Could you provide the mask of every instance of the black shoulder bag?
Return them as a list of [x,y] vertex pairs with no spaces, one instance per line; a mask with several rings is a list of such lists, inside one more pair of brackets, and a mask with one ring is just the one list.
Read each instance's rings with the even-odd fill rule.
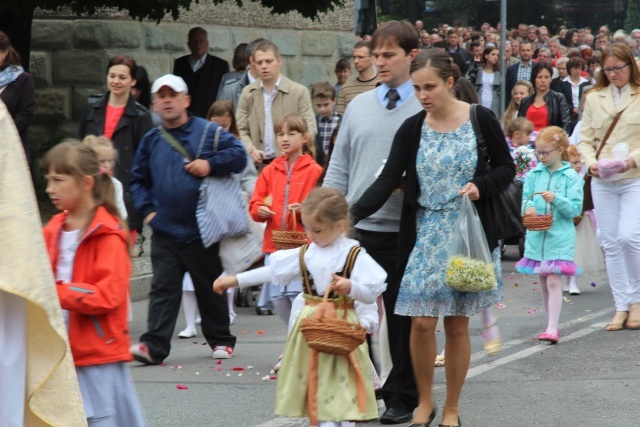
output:
[[[497,239],[504,239],[521,235],[523,230],[521,211],[522,187],[518,179],[514,177],[512,181],[505,190],[491,198],[491,202],[494,213],[494,225]],[[477,104],[472,104],[470,109],[472,125],[477,139],[477,144],[479,148],[486,166],[487,172],[491,172],[490,158],[487,147],[487,144],[483,136],[478,122],[477,113]]]

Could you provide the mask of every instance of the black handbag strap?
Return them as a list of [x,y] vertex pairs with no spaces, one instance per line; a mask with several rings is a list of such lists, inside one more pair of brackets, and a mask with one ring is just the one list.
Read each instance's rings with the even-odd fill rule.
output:
[[490,160],[491,160],[488,152],[488,148],[480,127],[477,115],[477,104],[471,104],[470,109],[470,116],[475,135],[476,135],[478,150],[479,148],[482,158],[482,159],[486,166],[487,172],[491,172]]

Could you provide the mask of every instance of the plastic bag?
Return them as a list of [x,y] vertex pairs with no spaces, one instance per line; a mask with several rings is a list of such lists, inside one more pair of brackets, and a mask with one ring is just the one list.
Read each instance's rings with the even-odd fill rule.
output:
[[446,272],[446,285],[459,291],[470,292],[482,292],[497,289],[497,284],[491,255],[480,219],[473,203],[465,193],[462,198],[458,219],[454,227]]
[[612,148],[613,159],[601,159],[597,161],[600,178],[606,181],[616,181],[622,179],[624,173],[617,173],[626,165],[626,161],[630,158],[628,144],[624,143],[618,143]]
[[263,257],[262,249],[264,236],[265,224],[250,220],[250,232],[245,235],[224,239],[220,242],[219,251],[220,259],[224,270],[230,275],[235,275],[246,270]]

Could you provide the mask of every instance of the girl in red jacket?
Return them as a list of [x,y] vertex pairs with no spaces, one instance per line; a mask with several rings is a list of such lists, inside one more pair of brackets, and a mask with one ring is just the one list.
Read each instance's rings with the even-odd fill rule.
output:
[[46,191],[54,205],[63,212],[54,216],[44,229],[45,240],[56,281],[58,293],[65,320],[86,414],[89,424],[111,425],[144,426],[145,422],[126,363],[131,360],[128,324],[128,295],[131,270],[128,247],[128,233],[116,208],[113,183],[106,170],[100,168],[96,154],[92,148],[77,141],[67,141],[56,146],[45,155],[43,169],[48,183]]
[[[265,265],[269,264],[269,254],[276,251],[272,238],[273,230],[291,229],[293,225],[292,215],[296,215],[296,230],[304,231],[300,217],[300,205],[315,186],[322,172],[322,167],[316,163],[313,157],[313,143],[308,132],[308,125],[300,115],[290,114],[278,119],[274,128],[277,142],[282,154],[262,170],[258,178],[250,203],[250,213],[254,221],[266,222],[263,249],[265,253]],[[281,319],[288,325],[293,300],[302,290],[302,282],[298,280],[285,287],[264,284],[261,296],[266,295],[266,301],[270,300]]]

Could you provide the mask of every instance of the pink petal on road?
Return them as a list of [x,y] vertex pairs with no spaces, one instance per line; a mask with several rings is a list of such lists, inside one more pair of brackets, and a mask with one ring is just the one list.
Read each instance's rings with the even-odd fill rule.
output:
[[234,367],[232,368],[231,369],[231,370],[241,372],[245,370],[245,368],[241,367]]
[[505,309],[506,307],[506,305],[501,303],[499,303],[495,306],[497,306],[497,308],[501,309]]
[[185,385],[181,384],[177,384],[177,389],[182,390],[188,390],[188,387]]

